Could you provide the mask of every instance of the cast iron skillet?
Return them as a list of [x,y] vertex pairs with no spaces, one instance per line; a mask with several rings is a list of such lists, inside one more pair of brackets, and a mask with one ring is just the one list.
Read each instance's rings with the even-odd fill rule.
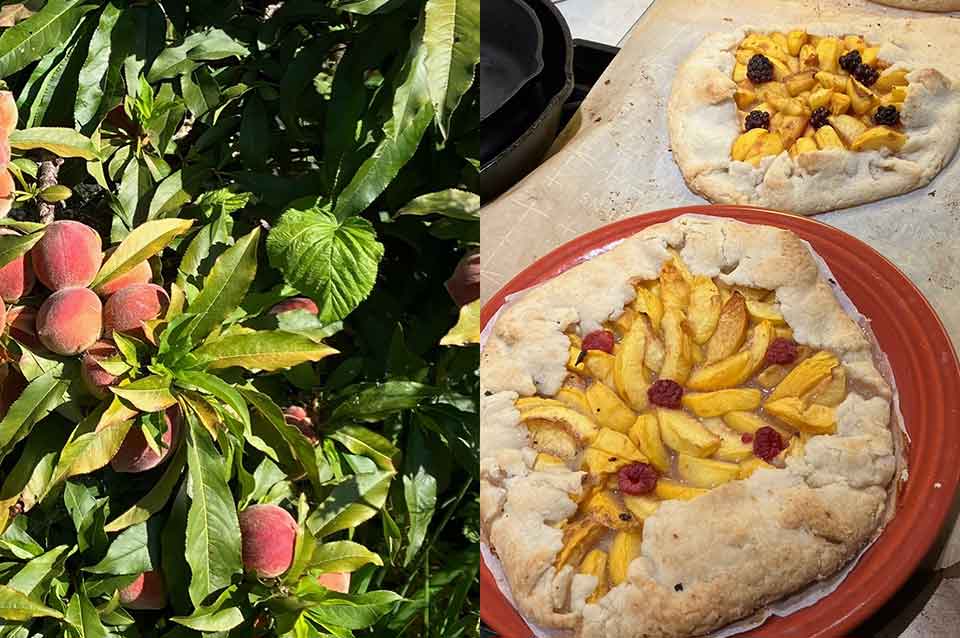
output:
[[564,103],[573,89],[573,53],[571,36],[563,17],[549,0],[521,0],[536,12],[543,32],[543,70],[519,91],[502,107],[482,122],[480,141],[480,195],[484,202],[491,200],[511,186],[539,164],[556,136]]
[[521,0],[485,0],[483,8],[483,18],[481,26],[481,52],[479,72],[481,91],[480,99],[481,123],[504,104],[542,71],[544,64],[542,55],[543,35],[539,20],[535,12]]

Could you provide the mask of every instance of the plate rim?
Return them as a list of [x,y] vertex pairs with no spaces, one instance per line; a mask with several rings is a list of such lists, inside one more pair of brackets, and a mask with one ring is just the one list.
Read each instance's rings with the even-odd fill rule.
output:
[[[891,261],[863,241],[837,228],[814,219],[757,207],[736,205],[693,205],[646,212],[621,219],[586,232],[558,246],[523,269],[502,286],[481,307],[481,326],[482,330],[503,304],[505,296],[548,280],[583,261],[587,253],[634,234],[647,227],[686,214],[696,214],[785,227],[810,243],[834,240],[851,243],[868,254],[871,259],[896,275],[912,294],[920,300],[923,313],[936,329],[934,337],[945,341],[949,355],[943,367],[954,373],[943,377],[960,385],[960,362],[950,336],[936,311],[913,281]],[[890,575],[835,614],[811,635],[806,627],[804,635],[810,638],[826,638],[852,630],[874,613],[900,589],[937,542],[951,509],[960,480],[960,433],[935,451],[939,469],[946,470],[938,489],[923,502],[925,518],[934,515],[937,524],[925,527],[922,536],[910,543],[911,550]],[[530,638],[531,632],[516,610],[499,591],[485,562],[481,558],[481,619],[504,638]],[[737,636],[748,637],[774,635],[764,628],[783,623],[834,598],[838,592],[834,592],[814,605],[784,617],[773,617],[760,626]],[[896,516],[889,522],[875,543],[860,560],[848,579],[871,565],[871,555],[890,530],[901,530],[906,523],[905,517],[897,524],[901,503]],[[927,470],[935,466],[915,468],[915,462],[911,462],[909,478],[902,488],[903,495],[917,482],[913,470]],[[949,440],[950,430],[941,423],[922,428],[940,428],[939,432]],[[803,231],[806,224],[813,237]],[[787,627],[775,627],[774,631],[783,631]],[[816,236],[816,229],[825,236]]]

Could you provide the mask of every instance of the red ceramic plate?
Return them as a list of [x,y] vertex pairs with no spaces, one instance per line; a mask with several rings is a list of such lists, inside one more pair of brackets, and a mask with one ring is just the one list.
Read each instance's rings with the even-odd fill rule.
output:
[[[960,365],[947,332],[929,303],[907,277],[871,247],[833,227],[801,217],[748,207],[730,206],[704,206],[669,209],[626,219],[590,232],[554,250],[520,273],[490,299],[482,310],[481,319],[484,326],[502,304],[505,296],[549,279],[577,264],[587,252],[684,213],[697,213],[786,228],[809,242],[828,264],[839,283],[863,315],[869,318],[879,343],[891,362],[900,395],[900,405],[911,440],[909,452],[909,478],[903,488],[897,515],[839,588],[816,604],[784,618],[773,617],[760,627],[741,635],[753,638],[825,638],[843,635],[865,620],[901,587],[932,546],[950,508],[960,476],[960,430],[956,429],[960,406]],[[531,631],[499,592],[486,565],[481,566],[481,618],[504,638],[529,638]]]

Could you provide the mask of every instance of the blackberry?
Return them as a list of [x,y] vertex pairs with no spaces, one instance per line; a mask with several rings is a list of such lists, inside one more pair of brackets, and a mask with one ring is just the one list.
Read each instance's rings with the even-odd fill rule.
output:
[[829,124],[828,118],[831,112],[825,107],[822,106],[815,109],[812,114],[810,120],[810,124],[814,129],[818,129]]
[[841,68],[849,73],[853,73],[857,67],[862,63],[861,55],[858,50],[853,50],[839,57],[839,64]]
[[866,64],[860,63],[856,67],[852,73],[855,78],[865,86],[872,86],[877,80],[879,76],[879,72],[875,69]]
[[900,115],[896,107],[892,105],[880,106],[876,111],[873,117],[874,122],[879,125],[884,125],[893,126],[898,124],[900,120]]
[[745,130],[748,131],[755,128],[762,128],[769,131],[770,125],[770,114],[767,112],[759,110],[753,110],[745,117]]
[[761,54],[755,54],[750,58],[747,68],[747,76],[749,80],[755,84],[765,83],[771,81],[774,76],[774,68],[772,62],[765,56]]

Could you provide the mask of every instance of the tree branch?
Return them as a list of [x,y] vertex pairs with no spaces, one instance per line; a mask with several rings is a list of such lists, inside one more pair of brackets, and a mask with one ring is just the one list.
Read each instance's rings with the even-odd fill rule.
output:
[[[58,172],[64,160],[46,151],[42,151],[41,160],[38,172],[38,186],[39,192],[58,183]],[[41,199],[37,199],[40,223],[49,223],[54,221],[54,213],[56,208],[56,204],[46,202]]]

